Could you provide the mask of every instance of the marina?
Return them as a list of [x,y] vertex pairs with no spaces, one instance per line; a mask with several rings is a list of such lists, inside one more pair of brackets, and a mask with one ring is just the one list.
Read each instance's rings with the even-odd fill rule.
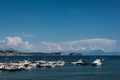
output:
[[33,62],[26,60],[22,61],[12,62],[3,63],[0,63],[0,70],[5,71],[12,71],[25,70],[31,70],[33,68],[38,67],[42,67],[51,68],[64,66],[65,62],[63,61],[35,61]]
[[[41,68],[39,67],[44,68],[50,68],[61,67],[65,65],[66,64],[71,64],[79,66],[82,65],[86,65],[91,62],[85,62],[81,60],[83,59],[81,59],[77,60],[78,61],[68,63],[68,62],[57,60],[59,61],[48,61],[44,60],[34,61],[25,60],[21,61],[14,61],[6,62],[2,63],[1,61],[0,66],[0,70],[5,71],[14,71],[27,70],[31,70],[33,68],[37,68],[35,67]],[[95,66],[99,66],[103,64],[102,63],[100,59],[96,59],[96,60],[91,63],[91,64]]]
[[[3,71],[1,68],[0,73],[0,80],[89,80],[119,80],[120,68],[119,70],[120,64],[120,57],[118,56],[60,56],[45,56],[47,57],[41,56],[27,56],[19,57],[21,56],[15,57],[16,56],[12,57],[0,57],[0,63],[0,67],[2,67],[1,65],[7,66],[9,67],[6,67],[7,70],[4,69]],[[92,64],[96,59],[100,59],[102,61],[102,65],[98,66],[93,66]],[[82,62],[87,62],[87,65],[76,65],[72,64],[72,62],[76,62],[80,60],[84,61]],[[62,66],[59,67],[58,65],[54,66],[48,66],[47,62],[49,62],[50,65],[55,65],[55,63],[63,62],[65,64],[58,64]],[[47,66],[39,66],[42,64],[47,64]],[[11,65],[11,68],[10,66],[7,65]],[[102,60],[103,58],[104,60],[104,61]],[[19,65],[19,69],[18,67]],[[13,66],[14,65],[16,66]]]

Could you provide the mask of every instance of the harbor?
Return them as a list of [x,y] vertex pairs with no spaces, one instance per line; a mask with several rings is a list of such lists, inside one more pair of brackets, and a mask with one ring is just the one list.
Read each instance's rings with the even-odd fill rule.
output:
[[95,61],[91,62],[83,62],[81,58],[80,60],[78,60],[74,62],[66,62],[61,60],[55,61],[48,61],[44,60],[34,61],[25,60],[21,61],[14,61],[6,62],[2,63],[1,61],[0,66],[0,70],[5,71],[14,71],[27,70],[31,70],[33,68],[37,68],[35,67],[42,68],[50,68],[61,67],[65,65],[65,64],[78,65],[76,66],[80,65],[78,66],[83,65],[91,64],[95,66],[101,66],[102,64],[100,60],[101,59],[96,59]]
[[[0,80],[89,80],[119,80],[120,68],[119,70],[120,64],[120,57],[118,56],[60,56],[44,56],[46,57],[40,56],[42,57],[38,56],[23,56],[25,57],[20,56],[16,57],[15,56],[11,57],[0,57],[0,65],[2,65],[6,66],[6,70],[1,69],[0,72]],[[96,61],[96,59],[100,59],[102,64],[97,66],[93,65]],[[59,62],[64,62],[64,65],[58,66],[52,66]],[[85,62],[86,64],[87,65],[80,64],[81,62]],[[78,64],[73,64],[73,63],[77,63]],[[51,63],[52,65],[50,68]],[[98,63],[99,61],[99,60],[97,61]],[[49,67],[48,65],[49,62]],[[104,62],[103,60],[104,58]],[[11,69],[10,67],[11,65]]]

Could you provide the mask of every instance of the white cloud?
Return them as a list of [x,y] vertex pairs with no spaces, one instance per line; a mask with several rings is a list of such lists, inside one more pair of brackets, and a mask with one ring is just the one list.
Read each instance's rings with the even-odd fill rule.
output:
[[1,40],[0,43],[0,47],[2,48],[6,48],[4,49],[9,48],[13,48],[18,50],[27,51],[34,51],[34,45],[30,44],[29,41],[23,41],[21,37],[6,37],[6,40]]
[[17,46],[17,45],[22,43],[22,39],[19,37],[6,37],[7,41],[6,41],[8,46]]
[[61,42],[57,43],[49,42],[44,41],[37,45],[32,44],[28,41],[24,41],[22,38],[17,36],[18,37],[6,37],[6,39],[4,40],[0,40],[0,48],[12,48],[16,49],[20,51],[34,51],[45,52],[49,52],[64,51],[85,51],[98,50],[100,49],[106,51],[119,51],[119,46],[116,40],[105,39],[101,39],[97,38],[98,39],[92,39],[78,40],[65,42]]
[[44,48],[45,50],[50,52],[55,51],[87,51],[96,50],[100,49],[106,51],[114,51],[115,49],[116,44],[117,46],[117,41],[116,40],[102,39],[87,39],[83,40],[79,40],[66,42],[56,43],[46,42],[42,42],[40,45],[41,48],[45,47]]
[[34,45],[30,44],[29,41],[25,41],[24,43],[23,41],[23,45],[26,49],[34,51]]

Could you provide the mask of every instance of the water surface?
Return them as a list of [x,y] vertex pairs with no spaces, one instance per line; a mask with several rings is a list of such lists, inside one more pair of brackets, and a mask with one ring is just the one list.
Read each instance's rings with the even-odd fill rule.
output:
[[79,59],[82,59],[87,62],[91,62],[98,58],[104,59],[103,64],[104,65],[96,67],[94,66],[89,65],[83,66],[75,66],[70,64],[66,64],[62,67],[50,68],[34,68],[31,70],[16,71],[12,72],[8,71],[0,71],[0,80],[120,80],[120,56],[75,56],[65,56],[61,57],[57,56],[27,56],[17,57],[13,56],[15,57],[0,57],[0,62],[4,62],[20,60],[29,60],[33,61],[38,60],[51,60],[51,61],[55,60],[55,61],[59,60],[63,60],[67,62],[75,61]]

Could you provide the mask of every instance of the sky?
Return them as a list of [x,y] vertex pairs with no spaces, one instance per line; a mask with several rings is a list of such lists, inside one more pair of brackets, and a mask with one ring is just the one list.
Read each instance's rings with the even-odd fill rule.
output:
[[114,51],[118,51],[120,52],[120,7],[120,1],[118,0],[0,0],[0,48],[2,49],[13,48],[20,51],[36,51],[45,52],[66,51],[85,51],[98,50],[100,49],[109,52]]

